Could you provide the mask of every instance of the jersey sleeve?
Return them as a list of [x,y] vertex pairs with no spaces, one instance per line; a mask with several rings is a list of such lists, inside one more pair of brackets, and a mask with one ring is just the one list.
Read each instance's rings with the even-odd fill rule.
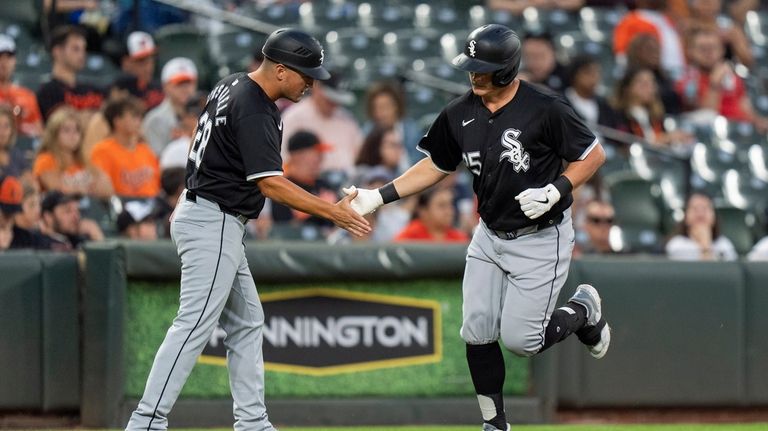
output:
[[47,172],[54,171],[56,168],[56,162],[54,158],[49,152],[44,152],[37,155],[33,165],[33,174],[38,177]]
[[446,111],[444,109],[432,124],[427,132],[421,139],[417,146],[418,150],[428,155],[436,167],[442,171],[449,173],[455,171],[457,167],[462,160],[462,153],[459,145],[455,137],[451,131]]
[[597,139],[570,105],[559,97],[550,106],[544,126],[544,134],[545,142],[552,147],[560,157],[570,162],[584,159],[597,143]]
[[243,164],[246,177],[249,181],[268,176],[282,175],[282,158],[280,153],[281,139],[280,133],[273,117],[265,114],[255,114],[239,118],[235,138],[242,156]]

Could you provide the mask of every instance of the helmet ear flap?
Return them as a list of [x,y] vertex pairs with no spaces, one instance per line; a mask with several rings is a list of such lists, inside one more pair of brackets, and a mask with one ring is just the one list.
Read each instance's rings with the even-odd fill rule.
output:
[[513,61],[510,65],[495,72],[492,76],[492,85],[499,87],[503,87],[509,85],[514,79],[517,76],[520,64],[519,61]]

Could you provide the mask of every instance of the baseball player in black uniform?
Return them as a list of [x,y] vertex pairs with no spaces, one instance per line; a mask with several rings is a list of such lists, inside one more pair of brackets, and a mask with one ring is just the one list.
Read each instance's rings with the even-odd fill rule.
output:
[[598,170],[605,158],[601,145],[564,98],[516,78],[520,63],[521,45],[517,34],[502,25],[492,24],[475,29],[468,37],[463,52],[452,61],[454,66],[469,73],[472,89],[448,104],[419,143],[419,149],[428,156],[392,182],[376,190],[348,188],[346,192],[360,194],[351,204],[359,213],[366,214],[387,203],[419,192],[439,182],[463,162],[472,175],[481,221],[468,248],[463,285],[463,323],[460,333],[466,344],[466,355],[484,421],[483,431],[508,430],[502,396],[505,368],[499,338],[507,349],[520,356],[529,356],[539,353],[575,332],[593,356],[600,358],[606,353],[610,340],[610,329],[602,315],[600,296],[591,285],[581,285],[565,305],[554,309],[559,293],[566,280],[574,242],[570,206],[572,202],[571,190],[581,185]]
[[198,357],[219,322],[226,332],[227,361],[231,390],[234,401],[235,430],[274,431],[268,419],[264,402],[262,343],[263,312],[245,254],[244,239],[247,220],[258,216],[267,198],[301,211],[326,218],[357,236],[370,232],[369,224],[350,207],[351,196],[347,196],[335,205],[313,196],[283,177],[280,150],[282,139],[282,121],[274,101],[283,97],[297,102],[316,80],[328,79],[330,75],[323,67],[323,50],[319,42],[306,33],[291,29],[280,29],[270,35],[264,45],[265,62],[255,72],[234,74],[220,81],[210,94],[193,139],[188,159],[186,177],[187,190],[183,192],[172,219],[171,234],[182,262],[179,311],[156,355],[142,399],[127,425],[128,430],[163,430],[168,428],[167,417]]

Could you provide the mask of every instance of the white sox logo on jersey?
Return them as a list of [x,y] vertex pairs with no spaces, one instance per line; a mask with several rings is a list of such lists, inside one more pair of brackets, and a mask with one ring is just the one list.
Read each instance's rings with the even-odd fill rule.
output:
[[501,161],[507,158],[509,162],[513,164],[513,169],[517,172],[523,171],[526,172],[530,166],[530,156],[528,152],[524,151],[521,142],[517,140],[521,133],[519,130],[510,128],[504,131],[501,142],[502,144],[508,150],[501,152],[500,161]]
[[475,57],[476,53],[476,49],[475,48],[476,42],[475,40],[471,40],[469,43],[468,47],[469,51],[471,57]]

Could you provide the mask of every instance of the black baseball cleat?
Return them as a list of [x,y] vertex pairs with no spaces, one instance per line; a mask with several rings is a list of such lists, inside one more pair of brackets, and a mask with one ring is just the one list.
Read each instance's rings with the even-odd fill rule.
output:
[[587,284],[583,284],[578,286],[576,291],[569,301],[583,306],[587,312],[587,320],[584,327],[577,331],[577,336],[587,347],[591,355],[598,359],[604,357],[608,350],[611,338],[611,332],[610,327],[602,316],[601,303],[601,299],[597,291],[593,286]]

